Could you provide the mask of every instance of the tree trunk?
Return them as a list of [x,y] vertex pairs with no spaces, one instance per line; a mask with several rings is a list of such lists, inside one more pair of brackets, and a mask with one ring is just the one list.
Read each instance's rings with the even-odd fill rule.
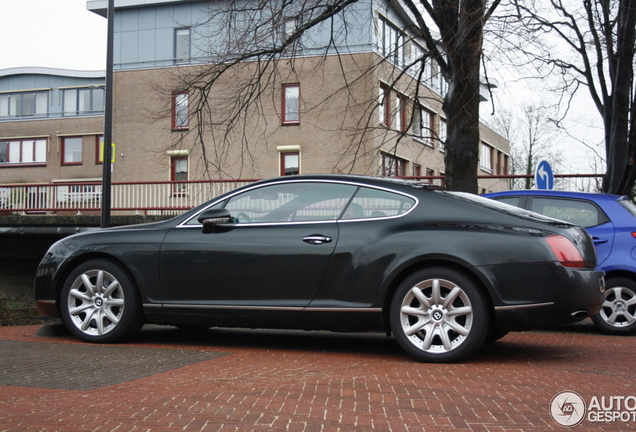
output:
[[447,139],[445,147],[445,165],[446,187],[451,190],[478,193],[477,171],[479,167],[479,124],[473,120],[479,116],[479,84],[477,79],[476,92],[466,90],[474,86],[465,80],[461,73],[456,77],[455,82],[451,82],[444,106],[444,110],[448,118],[448,126]]
[[449,90],[445,98],[443,108],[447,116],[447,139],[445,147],[445,163],[446,187],[452,190],[474,193],[478,192],[477,174],[479,166],[480,134],[479,130],[480,78],[480,64],[483,32],[484,0],[467,0],[462,3],[462,14],[456,24],[447,28],[442,37],[448,50],[449,76]]
[[617,34],[615,55],[608,59],[610,66],[611,93],[604,102],[604,125],[606,133],[607,169],[603,183],[603,191],[608,193],[632,195],[636,172],[633,136],[634,132],[630,130],[630,115],[634,115],[631,97],[634,69],[633,64],[636,27],[636,6],[632,0],[621,1],[617,19]]

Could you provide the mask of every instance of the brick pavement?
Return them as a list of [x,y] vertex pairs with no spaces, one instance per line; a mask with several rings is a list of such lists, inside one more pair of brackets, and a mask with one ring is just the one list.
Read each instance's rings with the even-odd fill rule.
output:
[[[375,335],[213,329],[193,334],[170,327],[146,326],[132,343],[106,347],[80,343],[53,326],[0,327],[0,350],[27,348],[23,360],[32,359],[33,372],[23,371],[24,378],[13,376],[10,385],[0,385],[0,431],[139,431],[143,430],[246,431],[529,431],[566,430],[551,419],[548,404],[559,391],[573,390],[589,403],[592,397],[636,396],[634,365],[636,346],[632,337],[612,337],[597,334],[589,323],[553,331],[516,333],[482,349],[468,361],[460,364],[436,365],[418,363],[402,353],[393,339]],[[586,420],[573,430],[599,431],[636,429],[636,421],[597,423]],[[61,385],[74,377],[80,379],[102,373],[87,389],[71,390]],[[41,388],[31,379],[36,370],[49,372],[48,388]],[[151,370],[145,372],[138,357],[146,357]],[[110,365],[119,359],[130,359],[130,366]],[[34,345],[47,354],[36,357]],[[152,369],[165,357],[163,369]]]

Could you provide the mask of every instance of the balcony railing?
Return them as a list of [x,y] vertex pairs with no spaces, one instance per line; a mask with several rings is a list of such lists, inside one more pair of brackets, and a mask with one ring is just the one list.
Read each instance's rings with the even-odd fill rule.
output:
[[[164,182],[112,183],[111,208],[112,212],[154,214],[179,214],[215,197],[239,187],[252,183],[254,179],[235,180]],[[21,213],[71,212],[82,212],[101,211],[101,182],[69,183],[0,185],[0,212]],[[555,189],[598,192],[602,174],[572,174],[570,175],[555,175]],[[488,191],[519,189],[524,187],[524,179],[531,176],[494,176],[479,176],[480,187]],[[443,185],[444,176],[416,177],[434,184]]]

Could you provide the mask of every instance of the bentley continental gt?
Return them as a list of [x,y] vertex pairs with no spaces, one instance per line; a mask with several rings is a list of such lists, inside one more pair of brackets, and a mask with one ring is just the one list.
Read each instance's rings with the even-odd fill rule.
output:
[[393,336],[404,350],[422,362],[455,362],[466,358],[487,341],[494,341],[510,331],[526,330],[581,320],[598,312],[603,300],[604,273],[596,269],[596,257],[592,240],[583,228],[467,193],[450,192],[419,182],[358,176],[314,175],[284,177],[256,182],[218,197],[168,221],[83,232],[60,240],[51,247],[41,261],[35,281],[36,302],[41,313],[60,317],[73,335],[86,342],[114,343],[136,334],[144,323],[191,327],[233,327],[349,331],[383,331]]

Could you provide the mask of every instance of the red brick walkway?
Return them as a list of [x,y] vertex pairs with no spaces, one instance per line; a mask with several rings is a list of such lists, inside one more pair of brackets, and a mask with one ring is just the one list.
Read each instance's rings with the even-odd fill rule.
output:
[[[613,337],[597,334],[591,325],[578,325],[565,330],[510,334],[498,342],[482,349],[467,362],[459,364],[437,365],[418,363],[402,353],[393,340],[385,336],[213,329],[195,335],[169,327],[145,327],[135,341],[125,346],[148,349],[126,350],[125,355],[143,356],[144,351],[153,352],[150,362],[158,362],[156,352],[172,358],[194,351],[220,355],[188,365],[92,390],[66,390],[23,386],[19,378],[15,384],[0,386],[0,430],[17,431],[334,431],[530,431],[567,430],[551,419],[549,406],[553,397],[564,389],[576,392],[588,403],[594,397],[632,396],[636,402],[636,342],[633,337]],[[0,328],[0,341],[37,342],[40,347],[49,349],[39,368],[55,370],[56,350],[62,353],[73,344],[81,346],[89,357],[94,345],[80,344],[68,336],[35,336],[38,326]],[[636,420],[599,423],[586,419],[573,430],[603,431],[636,429]],[[77,368],[77,379],[83,379],[85,367],[109,363],[109,358],[87,358],[73,355],[58,366]],[[3,346],[18,347],[26,344],[3,342]]]

